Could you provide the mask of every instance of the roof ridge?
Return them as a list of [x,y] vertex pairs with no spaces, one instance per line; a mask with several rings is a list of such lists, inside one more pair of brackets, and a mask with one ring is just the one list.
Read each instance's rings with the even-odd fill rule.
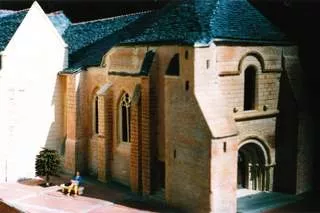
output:
[[17,10],[16,13],[21,12],[29,11],[30,8],[24,8],[26,9]]
[[8,11],[12,12],[16,12],[16,10],[2,9],[0,7],[0,11],[7,11],[10,12]]
[[58,11],[54,11],[46,14],[48,15],[52,15],[60,13],[64,14],[66,17],[66,15],[63,10],[56,10]]
[[135,12],[137,13],[132,13],[116,16],[111,17],[103,18],[92,20],[80,22],[73,23],[72,25],[78,25],[82,24],[93,23],[101,21],[111,20],[120,18],[130,16],[142,14],[146,14],[151,12],[155,10],[145,10],[147,11]]
[[28,12],[29,8],[26,9],[18,10],[12,13],[10,13],[4,16],[0,17],[2,20],[11,18],[20,14],[24,12]]

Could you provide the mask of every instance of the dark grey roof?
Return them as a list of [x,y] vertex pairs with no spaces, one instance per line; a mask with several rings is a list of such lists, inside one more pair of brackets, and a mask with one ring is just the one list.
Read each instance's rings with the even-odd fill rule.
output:
[[246,0],[180,0],[172,3],[165,8],[163,13],[159,13],[155,22],[141,31],[138,35],[124,41],[128,43],[171,42],[175,42],[189,44],[207,44],[214,39],[233,39],[238,41],[265,42],[281,42],[287,40],[287,37],[252,5]]
[[[142,16],[148,12],[143,13],[138,13],[104,19],[92,21],[73,24],[68,27],[63,36],[64,40],[69,46],[69,65],[70,63],[69,71],[73,72],[84,65],[96,65],[100,64],[101,56],[113,46],[119,43],[122,39],[116,36],[120,32],[124,33],[123,30],[125,27],[135,21]],[[102,38],[104,40],[102,45],[101,42]]]
[[16,12],[17,11],[2,9],[0,9],[0,18],[11,14]]
[[18,27],[22,21],[28,11],[24,10],[22,11],[18,11],[18,12],[7,15],[0,18],[0,51],[4,50],[5,46],[6,47],[14,33],[15,33]]
[[[117,18],[109,22],[101,23],[102,30],[107,29],[105,36],[100,34],[98,29],[96,30],[90,29],[88,34],[84,34],[85,29],[79,29],[81,35],[77,36],[78,32],[76,29],[71,35],[71,38],[66,41],[76,45],[79,39],[82,48],[75,48],[71,47],[71,54],[69,71],[74,71],[87,66],[99,64],[103,55],[112,47],[119,44],[139,44],[143,43],[148,44],[156,43],[198,45],[207,45],[214,40],[231,40],[239,42],[266,43],[283,43],[287,41],[287,37],[252,5],[246,0],[174,0],[163,8],[159,10],[137,17],[123,24],[121,19],[120,24],[116,22]],[[89,46],[82,45],[84,42]]]
[[130,14],[132,15],[127,15],[109,18],[96,20],[92,21],[77,23],[70,25],[63,36],[64,40],[69,46],[69,53],[72,54],[82,48],[94,43],[99,40],[121,29],[125,26],[129,24],[138,18],[143,14]]
[[63,12],[64,11],[58,11],[48,14],[48,17],[55,27],[60,35],[63,35],[65,31],[71,23],[71,21],[67,18]]
[[159,11],[155,11],[153,15],[153,22],[141,28],[139,32],[129,38],[125,39],[122,43],[180,43],[192,44],[199,39],[199,35],[203,34],[203,30],[198,15],[195,10],[195,1],[186,0],[184,1],[174,1],[170,3]]

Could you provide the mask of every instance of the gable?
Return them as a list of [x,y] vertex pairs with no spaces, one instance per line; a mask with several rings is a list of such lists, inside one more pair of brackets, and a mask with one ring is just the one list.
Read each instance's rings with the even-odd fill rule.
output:
[[41,8],[37,2],[34,2],[26,15],[18,28],[5,49],[10,49],[10,44],[17,40],[21,39],[25,39],[25,43],[29,38],[29,42],[39,42],[51,41],[47,43],[51,43],[58,42],[61,46],[65,47],[66,45],[62,38],[59,34],[57,30],[51,22],[48,17]]
[[58,32],[47,16],[42,10],[39,5],[35,2],[29,10],[7,45],[4,50],[5,59],[4,62],[4,70],[10,71],[12,74],[16,72],[22,73],[24,71],[28,73],[27,71],[32,72],[34,74],[42,72],[54,73],[64,69],[67,65],[67,52],[66,48],[67,46]]
[[[60,42],[65,46],[64,42],[60,35],[62,35],[66,29],[71,23],[69,19],[64,15],[62,11],[59,11],[48,14],[48,16],[44,13],[36,1],[30,9],[23,10],[19,11],[14,11],[0,10],[0,51],[2,51],[6,48],[10,41],[13,37],[20,26],[23,22],[24,18],[26,18],[27,14],[31,11],[31,13],[38,13],[40,18],[45,21],[47,26],[45,28],[52,32]],[[36,26],[39,23],[35,23]]]

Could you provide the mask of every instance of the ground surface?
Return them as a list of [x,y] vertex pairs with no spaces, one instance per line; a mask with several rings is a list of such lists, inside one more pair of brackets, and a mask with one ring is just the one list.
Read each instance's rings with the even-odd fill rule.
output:
[[294,195],[272,192],[262,192],[249,190],[245,189],[237,190],[237,198],[238,196],[237,205],[237,213],[299,213],[320,213],[320,192],[316,193],[310,193],[298,195],[298,196]]
[[[129,188],[113,183],[104,184],[89,177],[84,177],[84,184],[85,188],[83,196],[67,196],[60,191],[59,185],[70,180],[69,176],[53,177],[51,181],[53,185],[49,187],[44,187],[44,181],[40,179],[30,179],[22,180],[17,183],[0,183],[0,213],[16,213],[20,212],[37,213],[45,213],[49,212],[58,213],[62,212],[69,213],[77,212],[90,213],[102,213],[106,212],[111,213],[115,212],[120,213],[157,212],[162,213],[178,213],[183,212],[177,209],[171,208],[161,201],[161,195],[148,198],[143,198],[135,194],[131,193]],[[254,192],[243,190],[238,192],[238,213],[289,213],[293,212],[306,213],[320,213],[320,193],[308,194],[301,196],[295,196],[276,193]]]
[[320,213],[320,192],[316,192],[314,193],[310,193],[298,196],[302,199],[298,201],[281,207],[268,210],[263,213]]
[[19,213],[22,211],[19,211],[16,209],[12,207],[7,205],[8,204],[5,204],[0,201],[0,212],[3,213]]
[[[180,211],[169,207],[162,201],[155,197],[151,198],[147,198],[139,196],[130,192],[130,189],[124,186],[114,183],[103,184],[90,177],[84,177],[84,181],[83,186],[85,187],[84,194],[80,196],[67,196],[61,192],[59,185],[63,183],[68,183],[71,177],[67,176],[53,177],[50,182],[54,185],[47,188],[43,186],[44,181],[40,179],[30,179],[22,180],[17,183],[0,183],[0,198],[3,202],[20,210],[23,212],[33,213],[60,212],[70,213],[75,212],[92,213],[109,212],[107,213],[117,212],[121,213],[130,212],[160,212],[169,213],[182,212]],[[0,211],[1,213],[7,211]]]

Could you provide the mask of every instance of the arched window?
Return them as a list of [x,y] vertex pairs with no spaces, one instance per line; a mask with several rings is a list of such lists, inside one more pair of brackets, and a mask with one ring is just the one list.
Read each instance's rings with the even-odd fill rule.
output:
[[131,100],[130,96],[126,93],[121,97],[119,109],[119,113],[120,135],[120,141],[123,142],[129,143],[130,141],[130,112]]
[[179,59],[179,54],[175,54],[171,60],[168,66],[168,68],[166,72],[166,75],[177,76],[179,76],[180,65],[178,64],[180,64]]
[[240,147],[238,154],[238,176],[237,180],[238,184],[238,188],[246,188],[255,190],[266,191],[270,190],[270,185],[272,185],[270,176],[269,167],[265,165],[267,165],[269,161],[267,156],[266,149],[256,143],[250,142]]
[[95,96],[94,101],[94,123],[93,121],[94,125],[94,130],[96,134],[99,134],[99,111],[98,100],[98,96]]
[[251,110],[255,109],[256,95],[256,70],[254,66],[250,66],[246,68],[244,75],[245,75],[244,84],[244,110]]

